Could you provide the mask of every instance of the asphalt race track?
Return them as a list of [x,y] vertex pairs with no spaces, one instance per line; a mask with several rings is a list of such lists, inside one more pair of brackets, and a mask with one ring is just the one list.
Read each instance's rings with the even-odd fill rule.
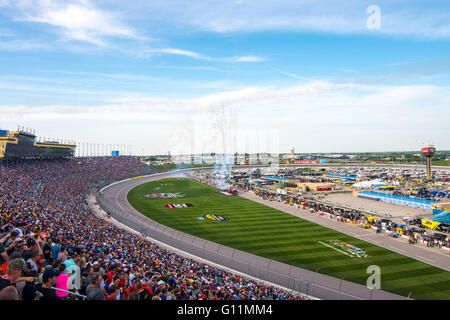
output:
[[[136,179],[129,179],[114,183],[100,190],[97,196],[98,204],[115,219],[137,231],[141,232],[154,239],[206,260],[269,282],[322,299],[381,299],[388,300],[407,299],[404,297],[380,290],[370,290],[365,286],[310,271],[264,258],[189,235],[162,225],[144,216],[130,205],[127,200],[127,195],[130,190],[141,184],[158,179],[180,177],[193,169],[187,169],[151,175]],[[343,224],[328,218],[320,217],[302,210],[279,203],[266,201],[250,193],[240,193],[241,196],[327,227],[424,262],[441,268],[450,271],[450,255],[429,250],[394,239],[366,230]],[[205,170],[204,167],[197,170]]]

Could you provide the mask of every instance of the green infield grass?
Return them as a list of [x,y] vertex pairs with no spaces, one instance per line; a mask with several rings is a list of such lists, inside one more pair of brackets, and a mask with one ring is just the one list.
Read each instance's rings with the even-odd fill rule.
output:
[[[450,299],[450,272],[416,260],[308,221],[241,197],[221,195],[215,188],[187,178],[173,178],[158,180],[143,184],[131,190],[127,197],[131,205],[144,215],[166,226],[224,245],[306,269],[365,285],[369,276],[366,272],[368,265],[378,265],[381,270],[381,289],[387,291],[405,296],[411,295],[413,299]],[[333,239],[358,247],[353,251],[367,256],[358,257],[348,253],[348,249],[334,245]],[[184,197],[163,199],[143,197],[154,193],[182,193]],[[227,221],[198,220],[208,214],[227,217]],[[176,204],[193,203],[193,207],[170,209],[164,205],[168,203]]]

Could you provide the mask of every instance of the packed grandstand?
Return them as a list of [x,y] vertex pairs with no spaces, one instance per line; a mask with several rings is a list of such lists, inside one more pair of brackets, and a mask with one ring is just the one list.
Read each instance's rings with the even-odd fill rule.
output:
[[65,159],[19,161],[0,165],[0,272],[0,300],[65,300],[70,299],[109,300],[304,300],[304,296],[239,275],[223,269],[194,260],[167,250],[141,236],[124,230],[94,215],[85,200],[89,194],[100,187],[119,180],[149,173],[149,167],[136,158],[123,156],[119,157],[90,157]]

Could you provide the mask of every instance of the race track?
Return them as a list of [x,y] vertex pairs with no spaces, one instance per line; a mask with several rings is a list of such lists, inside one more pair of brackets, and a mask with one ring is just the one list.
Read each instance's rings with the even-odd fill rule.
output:
[[[162,225],[144,216],[130,205],[127,200],[127,195],[129,191],[140,184],[159,179],[185,176],[189,169],[151,175],[137,179],[129,179],[112,184],[100,190],[97,196],[98,204],[115,219],[137,231],[143,233],[151,238],[206,260],[269,282],[322,299],[407,299],[401,296],[380,290],[370,290],[364,286],[300,268],[264,258],[189,235]],[[448,271],[450,258],[448,255],[409,245],[397,240],[375,234],[369,231],[342,224],[330,219],[319,217],[280,203],[265,201],[252,194],[242,194],[242,196],[316,223],[402,254],[427,263],[432,264]]]

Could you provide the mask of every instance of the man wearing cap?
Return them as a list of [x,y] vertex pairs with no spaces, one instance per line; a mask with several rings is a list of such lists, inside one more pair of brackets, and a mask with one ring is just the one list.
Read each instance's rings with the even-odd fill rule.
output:
[[54,289],[51,288],[56,284],[57,278],[59,276],[59,272],[54,269],[50,268],[46,270],[45,270],[42,277],[43,283],[42,285],[37,286],[37,291],[39,291],[42,295],[43,296],[39,299],[42,300],[58,300],[58,298],[56,294]]
[[27,268],[25,260],[21,258],[15,258],[10,261],[7,268],[6,274],[0,278],[0,291],[6,287],[13,285],[19,281],[31,281],[35,279],[32,277],[22,277],[22,273],[28,273],[29,269]]
[[23,252],[25,249],[26,242],[21,238],[16,237],[16,238],[6,249],[8,255],[10,256],[15,253],[20,253],[21,258],[23,253]]

